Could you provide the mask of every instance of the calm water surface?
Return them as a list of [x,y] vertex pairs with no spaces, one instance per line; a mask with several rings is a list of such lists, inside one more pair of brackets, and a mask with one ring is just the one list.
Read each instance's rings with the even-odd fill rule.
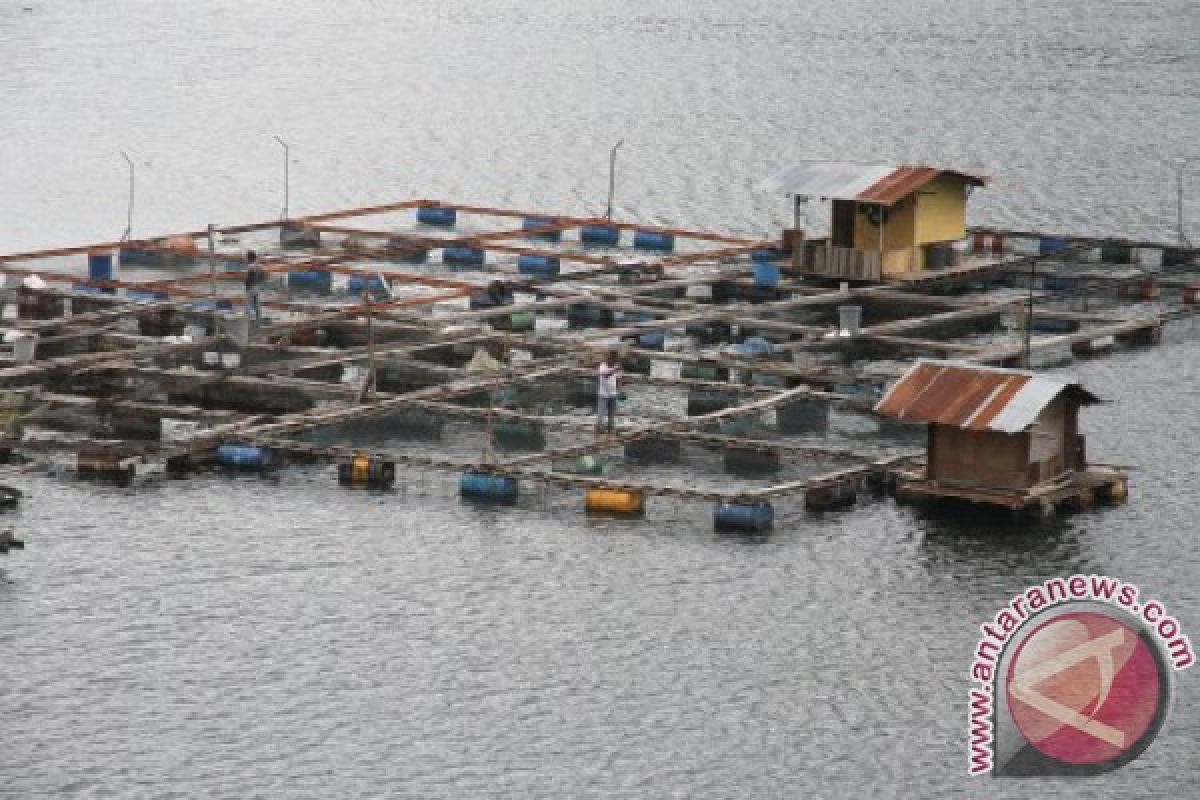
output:
[[[388,496],[340,492],[326,468],[289,469],[275,481],[208,476],[129,491],[35,476],[18,479],[30,496],[11,520],[30,545],[0,563],[0,797],[749,797],[1190,796],[1200,775],[1200,690],[1185,672],[1167,730],[1138,762],[1104,778],[1067,782],[982,783],[965,778],[965,676],[978,624],[1027,583],[1077,571],[1113,574],[1141,584],[1198,636],[1195,464],[1200,460],[1199,336],[1185,323],[1159,348],[1075,366],[1110,403],[1085,415],[1093,455],[1138,465],[1131,504],[1031,530],[969,520],[923,518],[886,502],[827,517],[785,506],[774,534],[754,539],[713,534],[707,506],[654,502],[646,522],[587,521],[570,493],[526,498],[518,509],[483,511],[459,505],[450,478],[428,475]],[[754,187],[770,170],[800,156],[924,161],[979,168],[999,178],[976,206],[979,221],[1170,238],[1173,232],[1172,160],[1197,153],[1200,22],[1192,2],[782,2],[341,2],[55,2],[0,2],[0,251],[116,237],[124,227],[124,149],[138,161],[137,234],[277,215],[280,202],[278,133],[293,145],[293,212],[421,196],[577,212],[602,211],[607,147],[623,135],[619,214],[753,234],[779,227],[788,208]]]

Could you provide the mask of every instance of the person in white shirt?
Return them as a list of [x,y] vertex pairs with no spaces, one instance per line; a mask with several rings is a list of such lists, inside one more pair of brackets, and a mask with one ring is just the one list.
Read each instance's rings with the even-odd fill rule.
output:
[[619,393],[618,380],[621,370],[618,354],[614,351],[610,351],[597,369],[598,383],[596,433],[606,430],[610,434],[614,433],[617,398]]

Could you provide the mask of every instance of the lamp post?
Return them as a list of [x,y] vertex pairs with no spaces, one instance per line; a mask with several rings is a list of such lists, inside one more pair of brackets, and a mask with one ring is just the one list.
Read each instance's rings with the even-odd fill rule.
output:
[[1178,165],[1176,169],[1177,207],[1177,235],[1179,244],[1187,247],[1191,246],[1184,229],[1184,176],[1187,169],[1190,165],[1200,160],[1200,158],[1193,157],[1182,160]]
[[129,182],[127,216],[127,226],[121,238],[121,242],[131,239],[135,197],[135,164],[125,151],[121,151],[120,155],[126,161],[129,171]]
[[290,149],[288,144],[279,136],[275,134],[274,138],[283,149],[284,157],[284,198],[281,219],[285,221],[289,218],[290,172]]
[[624,140],[620,139],[613,147],[610,154],[609,185],[606,213],[606,219],[611,220],[613,213],[613,207],[615,191],[615,169],[617,154],[620,147],[624,144]]

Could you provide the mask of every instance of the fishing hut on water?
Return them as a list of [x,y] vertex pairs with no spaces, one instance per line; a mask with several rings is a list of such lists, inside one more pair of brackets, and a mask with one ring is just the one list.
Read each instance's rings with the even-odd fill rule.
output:
[[1020,510],[1033,509],[1051,516],[1058,505],[1071,502],[1087,508],[1098,499],[1119,500],[1125,496],[1124,476],[1115,470],[1087,465],[1085,438],[1079,431],[1079,411],[1101,401],[1079,384],[1029,372],[942,361],[920,360],[892,387],[875,408],[877,413],[900,421],[927,424],[927,448],[924,473],[898,487],[897,496],[903,499],[957,499]]
[[[987,177],[959,170],[924,166],[900,166],[814,161],[791,167],[766,180],[765,188],[791,197],[796,209],[795,229],[786,235],[785,246],[790,246],[793,268],[797,273],[838,279],[882,282],[965,265],[968,199],[974,189],[987,185]],[[807,206],[810,198],[831,200],[829,236],[811,239],[806,233]]]

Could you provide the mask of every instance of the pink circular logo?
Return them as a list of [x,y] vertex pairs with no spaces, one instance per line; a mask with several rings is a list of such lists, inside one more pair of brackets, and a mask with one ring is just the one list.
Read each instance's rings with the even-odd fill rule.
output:
[[1163,718],[1165,674],[1151,646],[1132,628],[1115,618],[1102,613],[1084,611],[1065,614],[1038,626],[1021,644],[1010,665],[1005,685],[1011,717],[1029,744],[1050,758],[1074,765],[1095,765],[1116,760],[1138,747],[1137,753],[1149,744]]

